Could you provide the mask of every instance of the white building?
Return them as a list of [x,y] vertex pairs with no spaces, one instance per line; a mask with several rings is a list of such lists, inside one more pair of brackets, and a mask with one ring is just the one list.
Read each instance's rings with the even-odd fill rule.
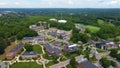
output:
[[67,20],[58,20],[58,23],[67,23]]
[[53,18],[52,18],[48,20],[53,21],[57,22],[57,19]]
[[29,28],[31,29],[37,26],[35,25],[30,25]]

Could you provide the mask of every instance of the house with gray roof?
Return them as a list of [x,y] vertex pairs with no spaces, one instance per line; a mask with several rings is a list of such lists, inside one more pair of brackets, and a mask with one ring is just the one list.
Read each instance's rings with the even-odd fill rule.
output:
[[87,60],[86,60],[84,61],[83,61],[77,64],[77,68],[99,68]]

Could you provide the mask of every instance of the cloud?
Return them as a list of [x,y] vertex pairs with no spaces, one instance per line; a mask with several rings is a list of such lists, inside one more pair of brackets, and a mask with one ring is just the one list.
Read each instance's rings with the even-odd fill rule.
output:
[[69,0],[68,3],[68,4],[73,5],[75,3],[71,0]]
[[0,0],[0,8],[7,8],[5,7],[10,8],[99,8],[110,7],[114,7],[112,6],[117,7],[119,7],[120,9],[120,0]]
[[105,3],[107,5],[120,5],[120,0],[112,0]]
[[0,5],[7,5],[7,3],[5,2],[0,2]]
[[21,3],[17,2],[14,2],[15,5],[19,5]]

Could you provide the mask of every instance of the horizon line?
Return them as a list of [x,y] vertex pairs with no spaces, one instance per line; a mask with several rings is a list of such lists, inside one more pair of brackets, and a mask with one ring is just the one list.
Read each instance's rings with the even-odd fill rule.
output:
[[62,8],[64,7],[60,8],[45,8],[47,7],[43,8],[39,8],[35,7],[36,8],[28,7],[23,7],[17,8],[11,7],[13,8],[8,8],[4,7],[6,8],[0,8],[1,9],[120,9],[120,8],[106,7],[108,8],[93,8],[95,7],[91,8]]

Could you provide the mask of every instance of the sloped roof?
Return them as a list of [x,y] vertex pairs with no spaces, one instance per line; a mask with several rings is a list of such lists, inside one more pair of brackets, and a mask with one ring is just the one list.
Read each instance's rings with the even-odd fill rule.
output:
[[61,50],[57,48],[54,48],[55,54],[61,54]]
[[38,53],[34,52],[24,52],[26,53],[22,54],[22,56],[34,55],[38,55]]
[[75,52],[77,49],[78,51],[78,49],[77,45],[69,44],[68,43],[66,50],[66,51],[71,52]]
[[19,50],[20,48],[24,46],[24,44],[20,43],[22,44],[19,44],[13,48],[10,52],[15,52]]
[[31,37],[25,37],[21,40],[33,40],[35,38]]
[[86,60],[87,61],[80,62],[87,68],[99,68],[90,62]]
[[48,51],[53,51],[54,50],[49,43],[47,43],[46,42],[45,47]]

